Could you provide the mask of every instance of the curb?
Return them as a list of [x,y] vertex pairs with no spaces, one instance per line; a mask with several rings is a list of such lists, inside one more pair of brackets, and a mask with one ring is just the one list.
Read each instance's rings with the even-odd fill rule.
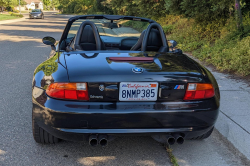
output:
[[249,160],[250,160],[250,140],[250,134],[243,128],[228,116],[221,110],[219,116],[215,125],[215,127],[220,133],[221,134],[237,149]]
[[[232,98],[228,98],[227,94],[226,93],[230,92],[230,87],[234,93],[237,93],[249,91],[249,87],[243,82],[245,81],[236,81],[227,77],[231,76],[230,75],[221,73],[213,70],[211,67],[207,67],[205,68],[209,69],[216,79],[220,87],[220,83],[222,86],[222,88],[220,88],[221,95],[221,99],[220,103],[221,103],[220,111],[215,127],[221,135],[225,138],[244,156],[249,160],[250,160],[250,133],[247,129],[248,126],[244,123],[240,123],[242,122],[246,122],[247,118],[241,115],[240,114],[242,110],[242,108],[247,110],[250,108],[240,104],[242,104],[250,101],[245,100],[243,103],[235,103],[235,106],[232,108],[229,102],[230,102],[234,103]],[[205,66],[204,63],[203,63],[188,53],[184,53],[184,54]],[[246,96],[250,96],[247,94],[243,95],[243,97],[239,94],[235,94],[235,98],[239,96],[243,98]],[[239,114],[240,120],[234,120],[235,114]],[[227,83],[227,85],[223,84]],[[227,87],[225,86],[229,86],[229,88]],[[221,78],[224,77],[223,79]]]

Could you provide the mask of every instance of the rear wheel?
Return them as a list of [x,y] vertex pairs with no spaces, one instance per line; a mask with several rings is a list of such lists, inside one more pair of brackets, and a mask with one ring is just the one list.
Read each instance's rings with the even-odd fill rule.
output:
[[212,134],[214,127],[212,128],[206,133],[202,135],[197,137],[191,138],[191,140],[202,140],[207,138],[210,137],[211,133]]
[[37,124],[33,118],[32,121],[32,128],[34,140],[38,143],[47,144],[52,144],[60,142],[58,141],[60,140],[56,137],[50,134],[46,131],[37,125]]

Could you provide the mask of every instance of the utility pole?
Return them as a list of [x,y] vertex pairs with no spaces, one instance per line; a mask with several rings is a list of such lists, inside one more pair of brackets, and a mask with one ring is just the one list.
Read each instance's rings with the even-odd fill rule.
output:
[[237,26],[238,30],[243,30],[244,27],[243,26],[242,22],[243,18],[242,20],[242,15],[241,8],[239,0],[235,0],[235,6],[236,14]]
[[19,9],[21,15],[21,11],[20,0],[19,1]]

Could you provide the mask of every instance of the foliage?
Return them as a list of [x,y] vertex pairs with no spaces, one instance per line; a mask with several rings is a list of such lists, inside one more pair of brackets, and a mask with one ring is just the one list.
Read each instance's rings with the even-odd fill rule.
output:
[[49,0],[43,0],[43,4],[46,6],[49,6],[51,3],[51,1]]
[[140,32],[141,32],[146,29],[149,24],[150,23],[145,22],[135,21],[126,21],[121,24],[126,27],[127,26],[128,27],[132,27]]
[[[13,11],[14,7],[19,5],[19,0],[0,0],[0,6],[1,8],[5,7],[8,11]],[[20,5],[24,5],[27,3],[23,0],[20,0]]]
[[[250,19],[249,15],[243,19],[244,29],[243,31],[238,31],[236,26],[235,19],[233,18],[228,19],[225,25],[216,23],[217,21],[211,23],[204,27],[196,23],[193,19],[189,19],[177,16],[172,16],[169,18],[158,20],[164,27],[169,27],[164,29],[168,39],[175,39],[179,44],[177,46],[185,52],[192,52],[194,56],[198,57],[200,59],[212,64],[217,67],[217,69],[224,71],[225,70],[234,72],[240,75],[250,75],[250,24]],[[169,20],[169,24],[165,21],[165,20]]]
[[121,0],[107,0],[106,3],[107,8],[108,8],[112,9],[115,14],[124,15],[131,15],[135,16],[148,17],[154,19],[165,15],[166,13],[166,11],[164,5],[165,4],[164,0]]
[[223,0],[217,1],[219,0],[165,0],[165,6],[167,11],[171,14],[183,15],[187,17],[188,18],[192,18],[197,22],[205,24],[210,22],[211,21],[216,21],[216,20],[220,21],[224,21],[228,18],[230,17],[230,11],[233,10],[234,2],[233,0]]
[[[234,72],[240,75],[250,75],[250,13],[243,18],[244,31],[238,31],[236,25],[236,20],[232,17],[230,18],[224,23],[216,21],[212,21],[205,26],[196,23],[195,19],[189,19],[179,15],[166,15],[165,17],[161,17],[157,22],[161,24],[167,36],[168,40],[172,39],[178,41],[178,48],[182,49],[185,52],[192,52],[194,56],[202,60],[212,64],[220,70]],[[122,24],[125,26],[129,26],[141,31],[147,28],[141,22],[129,21]]]
[[22,14],[12,13],[14,12],[10,12],[8,13],[12,16],[14,16],[22,18],[24,16]]

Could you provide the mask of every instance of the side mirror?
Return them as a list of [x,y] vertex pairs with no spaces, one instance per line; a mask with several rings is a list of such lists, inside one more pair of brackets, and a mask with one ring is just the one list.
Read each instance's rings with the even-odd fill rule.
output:
[[176,47],[178,43],[174,40],[169,40],[169,43],[171,44],[170,48],[172,49],[173,52],[173,48],[175,48]]
[[44,37],[42,40],[45,45],[50,45],[53,51],[54,50],[55,51],[56,50],[55,46],[56,40],[52,37],[46,36],[48,37]]

